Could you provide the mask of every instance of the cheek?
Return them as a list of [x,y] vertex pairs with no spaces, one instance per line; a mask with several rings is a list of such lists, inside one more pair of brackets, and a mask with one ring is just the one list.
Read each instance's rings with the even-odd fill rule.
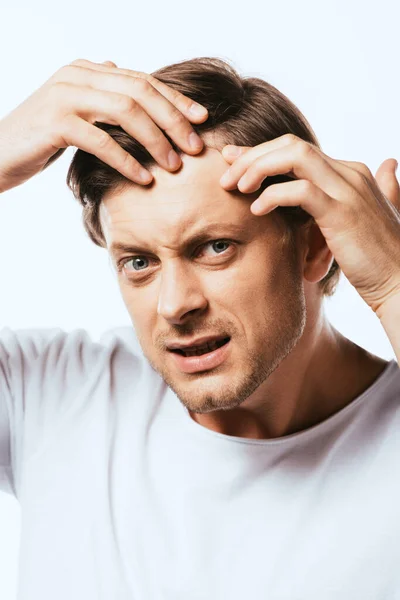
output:
[[217,276],[215,282],[219,297],[225,298],[228,303],[239,302],[244,303],[248,306],[257,305],[261,300],[265,305],[265,299],[271,298],[271,300],[278,295],[282,287],[286,283],[286,278],[282,277],[280,266],[270,259],[263,258],[259,253],[253,260],[243,261],[224,272],[220,272]]
[[120,290],[123,301],[128,312],[137,335],[147,345],[151,337],[151,333],[154,329],[154,323],[156,322],[157,308],[157,302],[155,302],[155,295],[144,288],[137,290],[133,290],[131,286],[120,284]]
[[278,327],[278,323],[286,321],[288,313],[293,313],[301,301],[302,289],[299,273],[285,255],[263,258],[259,257],[246,268],[239,268],[228,281],[224,277],[220,292],[221,297],[225,298],[234,313],[242,315],[241,319],[247,323],[247,327],[252,329],[257,324],[267,325],[271,331]]
[[135,301],[135,298],[131,288],[123,283],[120,282],[119,285],[121,296],[124,303],[132,320],[136,320],[136,315],[140,309],[139,303]]

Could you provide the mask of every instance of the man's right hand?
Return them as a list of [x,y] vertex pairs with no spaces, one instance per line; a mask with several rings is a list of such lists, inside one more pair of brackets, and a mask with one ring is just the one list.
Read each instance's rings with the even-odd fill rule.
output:
[[[146,185],[152,180],[152,176],[105,131],[95,126],[96,121],[120,126],[146,148],[160,166],[170,171],[176,171],[181,164],[180,158],[173,150],[162,130],[186,153],[194,155],[200,152],[203,147],[202,139],[194,132],[190,122],[201,123],[209,117],[206,111],[197,115],[190,112],[193,101],[148,74],[119,68],[110,61],[100,64],[80,59],[60,68],[55,74],[13,111],[0,121],[0,193],[23,183],[55,161],[68,146],[74,146],[96,156],[126,177],[136,183]],[[175,163],[168,161],[171,156],[178,158]],[[142,171],[146,174],[146,179],[141,178]],[[199,140],[197,145],[191,140]]]

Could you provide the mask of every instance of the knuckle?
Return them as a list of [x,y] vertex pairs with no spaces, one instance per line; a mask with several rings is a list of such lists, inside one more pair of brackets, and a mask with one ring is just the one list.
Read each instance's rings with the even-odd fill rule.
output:
[[188,122],[182,112],[175,108],[173,108],[170,115],[172,122],[173,126],[177,126],[180,127],[185,126]]
[[134,79],[133,77],[132,85],[135,90],[140,94],[145,94],[150,93],[155,90],[154,89],[149,82],[145,79],[141,77],[135,77]]
[[314,147],[306,141],[298,139],[297,144],[299,153],[301,158],[307,158],[312,154],[314,153]]
[[149,80],[150,82],[151,77],[147,73],[139,71],[133,70],[129,70],[128,68],[127,72],[129,72],[130,76],[132,76],[136,78],[140,78],[142,79]]
[[55,82],[62,82],[66,79],[70,79],[71,78],[76,74],[78,65],[68,64],[70,65],[65,65],[62,67],[53,75],[52,80]]
[[355,164],[355,168],[363,177],[364,178],[368,179],[372,177],[372,174],[370,170],[366,164],[360,162],[356,162]]
[[300,190],[300,194],[304,196],[309,196],[313,193],[314,187],[313,183],[309,180],[303,179],[298,182],[298,183]]
[[96,134],[96,142],[99,149],[103,149],[108,147],[112,141],[111,138],[106,132],[99,129],[97,133]]
[[148,141],[147,146],[152,148],[152,149],[156,150],[159,155],[164,155],[172,148],[170,144],[162,132],[162,131],[157,128],[157,132],[156,130],[152,135],[152,139]]
[[283,134],[282,138],[284,142],[288,144],[292,144],[298,142],[299,140],[299,139],[295,134],[291,133],[288,133],[284,135]]
[[120,113],[131,113],[137,108],[137,104],[135,100],[131,97],[126,95],[121,95],[116,96],[118,97],[115,100],[116,106],[116,110]]
[[74,66],[83,66],[87,65],[87,62],[89,62],[85,59],[76,59],[70,63],[70,65]]

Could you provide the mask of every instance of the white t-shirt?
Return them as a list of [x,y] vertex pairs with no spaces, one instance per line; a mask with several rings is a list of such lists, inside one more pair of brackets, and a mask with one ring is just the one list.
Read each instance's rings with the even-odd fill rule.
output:
[[400,600],[400,368],[393,359],[372,386],[338,413],[308,430],[276,439],[254,440],[216,433],[195,422],[177,397],[145,359],[132,327],[107,331],[97,343],[82,329],[68,332],[58,329],[0,330],[0,489],[15,495],[21,506],[21,528],[18,600]]

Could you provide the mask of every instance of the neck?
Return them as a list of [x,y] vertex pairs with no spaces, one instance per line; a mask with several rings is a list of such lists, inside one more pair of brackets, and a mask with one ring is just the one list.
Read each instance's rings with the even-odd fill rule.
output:
[[200,424],[212,430],[229,435],[247,438],[263,439],[280,437],[299,432],[320,423],[346,406],[367,389],[372,384],[385,368],[387,361],[371,354],[339,333],[327,320],[321,309],[313,324],[309,323],[297,345],[260,387],[237,408],[226,411],[214,411],[210,413],[200,414],[189,411],[192,418]]

